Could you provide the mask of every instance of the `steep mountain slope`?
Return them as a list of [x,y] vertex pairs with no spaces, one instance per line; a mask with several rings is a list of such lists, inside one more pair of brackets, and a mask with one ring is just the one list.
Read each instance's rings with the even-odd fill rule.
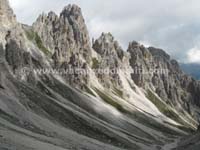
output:
[[[89,35],[80,8],[75,5],[69,5],[65,7],[59,16],[52,12],[40,15],[33,26],[22,25],[17,22],[7,0],[0,0],[0,25],[1,29],[0,49],[0,149],[7,149],[12,150],[17,149],[24,150],[35,149],[42,150],[85,149],[90,150],[113,149],[140,149],[151,150],[171,148],[170,144],[187,135],[196,129],[198,125],[197,121],[199,108],[200,88],[200,84],[190,77],[186,76],[180,69],[176,61],[170,59],[170,56],[160,49],[152,48],[146,48],[136,42],[131,42],[127,52],[122,49],[119,44],[110,33],[104,33],[96,40],[91,45]],[[132,73],[135,67],[149,72],[153,69],[165,69],[169,71],[164,73],[153,72],[152,74]],[[98,72],[108,70],[108,72]],[[69,70],[73,72],[65,72]]]
[[176,144],[179,145],[174,149],[179,150],[198,150],[200,146],[199,139],[200,139],[200,135],[199,132],[195,134],[196,135],[186,137]]
[[[171,57],[163,51],[163,50],[151,47],[147,48],[141,45],[136,42],[132,42],[129,46],[128,51],[131,55],[130,63],[133,68],[140,68],[142,72],[148,72],[146,73],[136,73],[132,74],[132,78],[137,85],[146,89],[149,97],[153,94],[150,93],[153,91],[166,103],[176,109],[179,113],[179,115],[184,117],[189,122],[191,122],[188,112],[194,117],[199,118],[198,114],[193,107],[195,102],[197,104],[199,100],[199,96],[196,92],[199,88],[199,83],[194,81],[194,79],[184,74],[180,68],[178,62],[169,58]],[[178,118],[172,114],[164,111],[166,110],[160,110],[168,116],[174,118],[172,117]]]
[[15,16],[11,8],[10,8],[8,3],[7,0],[1,0],[0,3],[0,24],[1,28],[0,33],[0,37],[1,43],[2,41],[5,45],[5,36],[7,33],[7,31],[8,29],[16,27],[16,22],[17,24]]

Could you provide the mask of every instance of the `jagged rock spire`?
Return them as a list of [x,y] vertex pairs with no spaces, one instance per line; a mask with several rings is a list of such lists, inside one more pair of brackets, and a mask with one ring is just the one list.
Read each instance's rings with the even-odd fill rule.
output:
[[[44,44],[47,49],[49,49],[53,55],[53,56],[57,55],[59,52],[59,58],[55,61],[59,61],[62,65],[63,62],[68,62],[70,58],[72,55],[77,53],[83,56],[85,60],[90,60],[91,52],[90,40],[88,31],[81,10],[78,6],[74,5],[69,5],[65,7],[64,8],[60,14],[60,16],[58,16],[53,12],[48,13],[48,15],[42,14],[33,25],[33,28],[35,32],[37,32]],[[53,57],[56,58],[58,57]]]
[[14,14],[12,9],[11,8],[9,4],[9,1],[7,0],[0,0],[0,24],[8,25],[14,22],[15,20],[16,22],[16,18]]
[[74,36],[74,38],[77,44],[85,46],[89,46],[90,44],[89,45],[90,38],[89,40],[89,35],[85,22],[84,18],[82,14],[81,8],[74,4],[73,5],[69,5],[65,7],[64,8],[61,13],[60,15],[61,21],[63,18],[66,22],[66,18],[69,24],[72,28]]
[[0,0],[0,43],[1,43],[5,46],[6,41],[5,38],[8,32],[9,31],[11,31],[15,26],[16,28],[17,23],[16,18],[11,7],[10,8],[9,1],[7,0]]
[[79,17],[77,16],[82,16],[82,13],[81,8],[74,4],[73,5],[69,4],[70,5],[65,6],[61,13],[61,17],[62,15],[69,16],[74,16]]
[[102,33],[102,34],[95,42],[94,40],[93,48],[96,52],[102,56],[106,56],[107,57],[109,56],[116,57],[116,59],[122,59],[124,55],[124,52],[117,41],[116,41],[111,33]]

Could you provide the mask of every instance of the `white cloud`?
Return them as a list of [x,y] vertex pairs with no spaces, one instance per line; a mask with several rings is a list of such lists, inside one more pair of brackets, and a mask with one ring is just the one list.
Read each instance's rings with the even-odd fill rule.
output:
[[190,63],[200,63],[200,48],[196,47],[195,47],[191,49],[190,49],[187,54],[189,64]]

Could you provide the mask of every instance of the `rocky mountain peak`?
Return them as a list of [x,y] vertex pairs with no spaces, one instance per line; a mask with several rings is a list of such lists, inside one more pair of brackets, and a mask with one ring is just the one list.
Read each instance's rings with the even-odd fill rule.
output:
[[150,61],[152,58],[152,56],[148,49],[142,45],[135,41],[133,41],[129,43],[128,50],[127,50],[130,54],[132,59],[130,60],[131,62],[131,64],[136,64],[134,63],[141,64],[145,62],[143,61]]
[[155,57],[161,57],[165,59],[170,60],[170,56],[163,50],[158,48],[150,47],[148,48],[151,54]]
[[73,5],[69,4],[70,5],[65,6],[61,13],[61,15],[64,15],[69,17],[70,16],[78,17],[83,15],[82,14],[81,8],[74,4]]
[[[99,68],[103,69],[107,68],[112,69],[118,69],[124,65],[126,57],[128,58],[125,51],[123,50],[117,41],[116,41],[111,33],[102,33],[100,37],[96,40],[95,40],[93,44],[93,48],[97,53],[100,57],[98,61],[98,64],[98,65],[94,65],[95,64],[97,64],[93,62],[93,66],[95,68]],[[121,82],[118,74],[100,75],[98,74],[97,76],[105,87],[112,87],[113,82],[115,85],[116,86],[121,86]]]
[[129,43],[128,50],[136,48],[139,48],[140,46],[140,44],[138,43],[139,42],[133,41]]
[[58,19],[58,17],[56,13],[52,11],[49,12],[47,17],[51,20],[53,21],[57,19]]
[[16,18],[9,4],[9,1],[7,0],[0,0],[0,43],[1,41],[4,46],[5,46],[6,41],[5,38],[9,30],[10,30],[15,27],[16,27],[17,23]]
[[84,47],[85,45],[88,49],[89,44],[90,46],[89,40],[90,42],[89,35],[85,22],[84,18],[82,14],[81,8],[80,8],[76,5],[69,5],[65,7],[64,8],[60,15],[60,20],[63,20],[64,23],[70,25],[73,31],[74,41],[75,39],[76,43],[79,47],[83,45]]
[[86,60],[90,60],[91,49],[89,35],[81,10],[78,6],[74,5],[69,5],[65,7],[64,8],[60,14],[60,16],[58,16],[53,12],[49,12],[48,15],[44,14],[40,15],[36,22],[33,24],[33,28],[34,32],[36,32],[41,39],[42,42],[48,51],[50,51],[55,62],[60,65],[65,62],[69,62],[72,55],[78,53]]
[[16,21],[16,18],[14,14],[12,9],[11,8],[9,4],[9,1],[7,0],[0,0],[0,24],[9,25],[11,21],[12,22]]
[[114,38],[112,34],[110,33],[102,33],[101,37],[99,37],[107,43],[112,42],[114,41]]
[[45,22],[45,20],[47,16],[45,13],[42,13],[42,15],[41,13],[37,19],[38,22]]
[[111,33],[102,33],[102,34],[93,44],[93,48],[96,52],[102,56],[107,57],[111,57],[111,56],[116,59],[122,59],[124,55],[124,51],[123,50],[117,41],[116,41]]

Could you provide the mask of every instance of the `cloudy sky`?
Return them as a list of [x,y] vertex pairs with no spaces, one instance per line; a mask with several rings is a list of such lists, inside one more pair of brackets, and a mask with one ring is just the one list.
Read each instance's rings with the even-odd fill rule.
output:
[[200,1],[198,0],[123,0],[9,0],[20,22],[28,24],[32,24],[40,13],[52,10],[59,14],[59,13],[66,4],[73,3],[79,5],[82,9],[90,33],[90,37],[94,37],[96,38],[103,32],[111,32],[118,41],[120,42],[124,49],[127,49],[128,43],[133,40],[139,41],[148,47],[149,45],[162,48],[166,51],[173,57],[182,62],[200,63]]

